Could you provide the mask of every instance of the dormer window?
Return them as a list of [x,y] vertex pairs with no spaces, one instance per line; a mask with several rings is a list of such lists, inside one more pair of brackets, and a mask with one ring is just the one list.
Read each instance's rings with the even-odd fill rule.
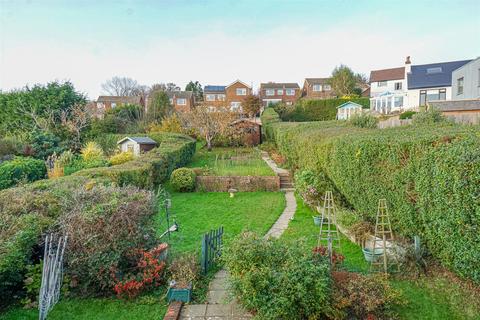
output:
[[440,67],[434,67],[430,68],[427,68],[427,74],[435,74],[440,73],[442,72],[442,68]]

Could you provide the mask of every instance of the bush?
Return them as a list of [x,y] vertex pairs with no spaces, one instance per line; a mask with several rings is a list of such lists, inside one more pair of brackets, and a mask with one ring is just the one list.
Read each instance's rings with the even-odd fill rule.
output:
[[352,115],[348,121],[350,125],[355,126],[361,128],[370,128],[372,129],[377,127],[378,119],[372,115],[367,113],[356,113]]
[[334,304],[342,318],[369,319],[381,319],[386,318],[390,319],[395,318],[393,307],[403,303],[400,292],[392,288],[384,275],[380,274],[366,276],[361,274],[346,272],[333,272],[334,286]]
[[104,155],[103,151],[100,146],[96,143],[92,141],[86,144],[84,148],[81,149],[81,154],[83,161],[87,163],[92,162],[100,161],[104,159]]
[[337,107],[346,102],[353,102],[362,105],[363,108],[368,109],[370,106],[369,98],[351,98],[344,99],[335,98],[333,99],[301,99],[292,107],[285,106],[281,104],[274,105],[274,108],[279,114],[283,121],[295,121],[299,122],[310,121],[320,121],[335,120],[337,113]]
[[[30,146],[32,155],[36,158],[45,160],[51,155],[55,153],[60,155],[65,149],[61,143],[61,139],[58,137],[50,133],[37,132],[33,132],[31,137]],[[31,152],[25,149],[25,153],[29,153]]]
[[478,128],[451,124],[441,124],[366,130],[329,121],[312,123],[264,123],[268,136],[274,140],[292,168],[309,169],[319,176],[325,175],[343,196],[347,205],[355,209],[358,217],[374,222],[378,199],[386,197],[394,231],[404,237],[410,238],[419,234],[430,252],[446,266],[460,275],[480,283],[480,271],[477,266],[480,259],[480,252],[474,248],[480,247],[480,238],[478,231],[480,224],[477,214],[479,208],[477,196],[480,192],[480,145]]
[[235,295],[247,310],[254,310],[259,318],[264,319],[318,319],[331,314],[330,299],[331,281],[328,260],[318,255],[314,255],[301,242],[290,246],[278,240],[265,240],[252,233],[242,233],[224,250],[223,259],[230,275],[229,281]]
[[425,111],[419,112],[412,116],[413,122],[413,124],[418,125],[430,125],[442,122],[446,122],[447,120],[438,109],[430,108]]
[[173,115],[163,118],[160,125],[157,124],[153,125],[149,128],[149,132],[164,132],[179,133],[183,133],[183,130],[182,125],[179,118],[176,114],[171,114]]
[[133,160],[134,158],[133,152],[123,152],[116,154],[111,157],[110,157],[109,161],[111,165],[115,165],[122,164],[129,161]]
[[45,164],[42,160],[24,157],[16,157],[10,161],[6,161],[0,164],[0,190],[14,186],[19,183],[23,181],[30,182],[45,178],[47,172]]
[[406,111],[404,112],[399,115],[399,119],[402,120],[408,119],[412,119],[412,117],[416,114],[418,113],[414,111]]
[[173,189],[176,191],[184,192],[193,191],[195,187],[195,183],[196,175],[192,169],[188,168],[180,168],[173,171],[171,177],[170,181]]

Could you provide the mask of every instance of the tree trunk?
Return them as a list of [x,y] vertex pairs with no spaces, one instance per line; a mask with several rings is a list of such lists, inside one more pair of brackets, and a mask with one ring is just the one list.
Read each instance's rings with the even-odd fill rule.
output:
[[212,150],[212,138],[210,137],[206,137],[207,146],[207,150],[210,151]]

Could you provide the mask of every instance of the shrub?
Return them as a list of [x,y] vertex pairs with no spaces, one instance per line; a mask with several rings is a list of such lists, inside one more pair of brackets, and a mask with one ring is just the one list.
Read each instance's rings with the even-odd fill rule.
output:
[[30,182],[45,178],[46,174],[46,168],[45,163],[41,160],[31,158],[21,157],[16,157],[10,161],[6,161],[0,164],[0,190],[11,187],[23,181]]
[[319,319],[331,313],[330,300],[330,290],[331,282],[328,261],[322,257],[313,254],[301,242],[291,246],[278,240],[265,240],[252,233],[242,233],[224,250],[223,259],[230,274],[229,281],[235,295],[247,310],[255,310],[258,317],[262,319]]
[[367,113],[355,113],[350,117],[348,121],[350,125],[355,126],[361,128],[375,128],[377,127],[378,119],[372,115]]
[[171,177],[170,181],[173,189],[176,191],[184,192],[193,191],[195,187],[195,182],[196,176],[193,170],[189,168],[180,168],[173,171]]
[[403,304],[400,291],[396,290],[391,287],[387,278],[381,274],[370,275],[366,276],[361,274],[346,272],[333,272],[334,286],[334,305],[341,315],[346,318],[367,319],[379,319],[386,318],[390,319],[395,317],[393,310],[394,305]]
[[418,113],[414,111],[406,111],[404,112],[399,115],[399,119],[402,120],[408,119],[412,119],[412,117],[416,114]]
[[183,133],[183,129],[180,120],[176,114],[175,113],[167,117],[163,118],[160,125],[158,124],[153,125],[149,128],[149,132],[164,132],[179,133]]
[[170,273],[171,279],[175,282],[177,287],[186,287],[190,285],[190,284],[194,285],[196,280],[198,280],[200,273],[198,260],[196,254],[186,254],[180,256],[173,260],[168,269]]
[[83,161],[87,163],[92,162],[99,161],[104,159],[104,155],[103,151],[100,146],[96,143],[92,141],[86,144],[81,150],[81,154]]
[[430,108],[425,111],[419,112],[412,116],[413,122],[416,125],[429,125],[447,121],[447,119],[442,115],[441,111],[438,110],[433,108]]
[[[55,153],[60,155],[65,149],[61,144],[61,139],[57,136],[50,133],[37,132],[33,132],[30,143],[30,147],[26,147],[26,149],[31,148],[31,152],[34,157],[38,159],[46,160],[48,156],[49,156]],[[29,153],[29,150],[24,150],[28,153]]]
[[110,157],[109,161],[111,165],[115,165],[122,164],[129,161],[133,160],[134,158],[133,152],[123,152],[116,154],[111,157]]
[[292,168],[308,169],[320,176],[324,174],[343,196],[347,205],[355,209],[360,218],[374,221],[379,198],[386,197],[394,231],[404,237],[410,238],[415,235],[420,235],[429,251],[446,266],[460,275],[480,283],[480,270],[476,267],[480,258],[480,252],[474,249],[480,247],[479,224],[476,214],[478,210],[478,202],[474,200],[480,192],[480,142],[478,138],[478,128],[451,124],[441,124],[366,130],[329,121],[312,123],[299,123],[263,122],[269,136],[276,142],[278,149],[285,157]]

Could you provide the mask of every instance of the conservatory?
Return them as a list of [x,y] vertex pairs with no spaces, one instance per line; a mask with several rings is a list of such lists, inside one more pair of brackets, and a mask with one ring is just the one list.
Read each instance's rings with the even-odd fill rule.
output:
[[401,94],[389,92],[385,92],[381,94],[370,99],[370,109],[383,114],[388,114],[392,112],[399,111],[403,111],[404,107],[404,100],[405,94]]

